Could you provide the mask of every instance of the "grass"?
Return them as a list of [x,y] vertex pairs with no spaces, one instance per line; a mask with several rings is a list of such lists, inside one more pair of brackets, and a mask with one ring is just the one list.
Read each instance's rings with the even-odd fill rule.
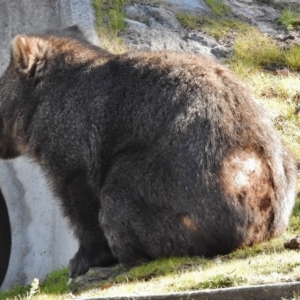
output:
[[[270,111],[275,126],[278,130],[284,142],[292,151],[295,155],[296,159],[300,161],[300,118],[294,114],[296,108],[300,103],[300,80],[299,76],[300,66],[300,45],[292,45],[289,49],[284,50],[268,37],[260,33],[257,29],[254,28],[246,34],[242,34],[238,36],[234,45],[234,55],[227,61],[232,69],[250,86],[257,97]],[[271,67],[274,71],[267,71]],[[283,69],[284,73],[279,72]]]
[[96,26],[100,41],[101,47],[114,53],[122,53],[126,51],[126,47],[123,42],[120,38],[120,34],[122,33],[126,26],[124,21],[125,15],[124,9],[129,0],[93,0],[93,5],[95,13],[96,22]]
[[124,7],[128,0],[93,0],[93,4],[96,17],[96,23],[98,30],[100,34],[104,32],[113,35],[118,35],[125,28],[124,17],[125,19]]
[[212,13],[216,16],[220,16],[225,14],[229,14],[230,12],[230,7],[226,5],[220,0],[205,0],[206,5],[211,9]]
[[295,11],[290,9],[291,8],[285,8],[282,12],[280,17],[279,19],[279,23],[288,29],[293,29],[296,27],[300,27],[300,15],[299,11]]
[[54,300],[58,295],[62,295],[68,293],[68,289],[67,285],[68,279],[68,268],[63,269],[54,271],[50,274],[47,277],[40,285],[38,279],[34,279],[31,285],[28,285],[24,287],[16,286],[12,290],[4,292],[0,292],[0,300],[11,299],[16,299],[20,300],[21,299],[28,300],[36,296],[34,295],[46,295],[50,298],[54,297]]
[[165,4],[163,0],[152,0],[154,1],[146,0],[93,0],[93,5],[95,13],[96,21],[96,28],[99,36],[100,42],[102,48],[111,52],[118,54],[126,52],[128,49],[120,37],[124,30],[126,26],[125,20],[125,8],[126,4],[133,3],[137,3],[145,5],[152,5],[152,6]]
[[210,18],[205,16],[200,16],[183,13],[177,13],[177,17],[183,26],[189,29],[196,30],[203,32],[209,35],[214,37],[218,40],[224,38],[233,32],[236,33],[244,33],[249,31],[250,27],[248,24],[230,18],[226,18],[220,17],[222,18],[214,17]]

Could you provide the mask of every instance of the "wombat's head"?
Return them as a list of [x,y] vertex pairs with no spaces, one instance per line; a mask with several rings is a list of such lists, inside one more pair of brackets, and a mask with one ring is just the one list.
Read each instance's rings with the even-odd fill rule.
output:
[[28,141],[30,138],[29,128],[32,123],[33,117],[38,105],[42,102],[47,95],[50,97],[59,97],[59,91],[63,89],[63,82],[74,73],[73,70],[81,66],[91,64],[99,54],[99,50],[95,47],[89,44],[84,38],[78,27],[74,26],[66,29],[60,32],[49,32],[43,35],[18,35],[13,39],[11,47],[11,57],[9,65],[0,80],[0,158],[6,159],[13,158],[25,153]]

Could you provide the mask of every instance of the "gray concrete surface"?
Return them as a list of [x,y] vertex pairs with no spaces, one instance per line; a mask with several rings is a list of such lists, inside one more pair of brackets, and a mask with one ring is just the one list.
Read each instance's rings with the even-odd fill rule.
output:
[[[34,278],[42,279],[53,270],[67,265],[69,260],[77,249],[77,243],[72,236],[65,220],[62,216],[57,202],[54,198],[39,167],[24,158],[19,158],[8,162],[0,161],[0,187],[8,208],[12,234],[12,247],[7,274],[0,290],[6,290],[17,284],[21,285],[31,283]],[[0,46],[0,75],[4,71],[8,63],[11,39],[17,34],[37,32],[65,27],[76,23],[85,31],[87,36],[93,43],[98,44],[98,38],[93,26],[93,10],[89,0],[0,0],[0,29],[1,33]]]

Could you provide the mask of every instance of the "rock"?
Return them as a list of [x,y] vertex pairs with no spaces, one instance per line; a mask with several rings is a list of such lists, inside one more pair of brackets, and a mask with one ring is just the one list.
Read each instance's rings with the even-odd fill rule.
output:
[[300,235],[297,236],[289,241],[289,242],[284,243],[285,250],[286,249],[295,250],[300,250]]
[[231,50],[219,45],[215,39],[197,31],[187,31],[180,23],[173,12],[161,6],[156,7],[152,7],[148,5],[143,5],[133,4],[126,7],[125,12],[127,17],[125,21],[128,25],[124,33],[123,38],[125,42],[130,48],[142,50],[169,50],[194,53],[200,53],[206,56],[214,58],[216,57],[221,59],[228,56]]
[[[176,17],[176,13],[183,9],[185,13],[190,13],[207,16],[211,12],[204,1],[198,0],[183,1],[175,0],[166,0],[163,6],[156,3],[155,5],[127,4],[125,11],[127,17],[125,21],[128,25],[124,33],[123,38],[126,44],[130,47],[135,49],[150,50],[168,50],[198,53],[221,60],[230,56],[232,52],[235,36],[234,32],[228,37],[217,40],[207,35],[196,30],[189,30],[183,27]],[[265,0],[260,2],[252,0],[222,0],[224,4],[230,7],[232,14],[237,18],[259,28],[264,33],[275,39],[280,46],[283,43],[287,44],[287,41],[281,41],[279,37],[284,36],[293,36],[293,40],[288,39],[288,43],[296,43],[300,41],[300,33],[296,31],[289,32],[284,28],[279,26],[277,21],[280,16],[280,9],[271,5],[275,0]],[[287,2],[283,0],[275,2]],[[289,0],[292,4],[294,0]]]
[[68,285],[69,289],[73,292],[76,292],[84,290],[88,288],[97,287],[95,286],[102,288],[107,288],[108,283],[108,279],[114,276],[116,276],[124,272],[126,270],[121,266],[115,266],[113,267],[98,267],[90,268],[89,271],[85,274],[77,277],[77,278],[69,280]]
[[141,22],[133,20],[126,18],[124,20],[127,25],[139,26],[143,28],[147,28],[149,27],[145,24]]
[[168,10],[161,6],[157,7],[153,7],[148,5],[131,4],[126,6],[125,10],[126,16],[130,19],[132,19],[146,24],[150,27],[155,29],[157,27],[157,23],[167,29],[177,30],[181,30],[183,29],[180,23],[172,11]]
[[215,38],[211,37],[204,33],[194,30],[191,31],[187,33],[187,38],[191,40],[193,40],[200,43],[201,45],[206,46],[211,48],[219,46]]
[[166,3],[170,4],[173,10],[179,11],[190,12],[200,14],[205,14],[209,12],[210,12],[210,10],[206,4],[204,0],[165,0]]
[[220,59],[230,57],[231,54],[232,56],[232,49],[231,47],[227,47],[220,45],[222,46],[217,46],[211,49],[211,53],[217,58]]
[[160,50],[167,50],[183,52],[192,53],[200,53],[209,57],[216,57],[211,53],[211,49],[197,41],[187,38],[185,31],[177,32],[173,31],[169,29],[165,29],[164,27],[150,28],[145,28],[140,26],[136,26],[132,24],[126,29],[126,33],[123,38],[125,42],[130,48],[142,50],[149,50],[153,51]]

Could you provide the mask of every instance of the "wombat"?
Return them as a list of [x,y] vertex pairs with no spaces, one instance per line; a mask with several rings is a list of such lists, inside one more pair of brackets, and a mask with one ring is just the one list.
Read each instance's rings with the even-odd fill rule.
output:
[[41,165],[55,194],[60,198],[64,214],[68,219],[80,244],[79,250],[70,262],[70,278],[84,273],[92,266],[106,266],[119,262],[130,266],[161,257],[226,254],[235,249],[257,243],[282,233],[287,226],[295,199],[296,169],[293,157],[280,140],[265,111],[256,101],[246,87],[227,69],[216,62],[198,55],[163,52],[131,52],[121,55],[113,55],[88,43],[75,27],[58,32],[16,36],[12,42],[10,64],[0,80],[0,155],[3,160],[25,155]]

